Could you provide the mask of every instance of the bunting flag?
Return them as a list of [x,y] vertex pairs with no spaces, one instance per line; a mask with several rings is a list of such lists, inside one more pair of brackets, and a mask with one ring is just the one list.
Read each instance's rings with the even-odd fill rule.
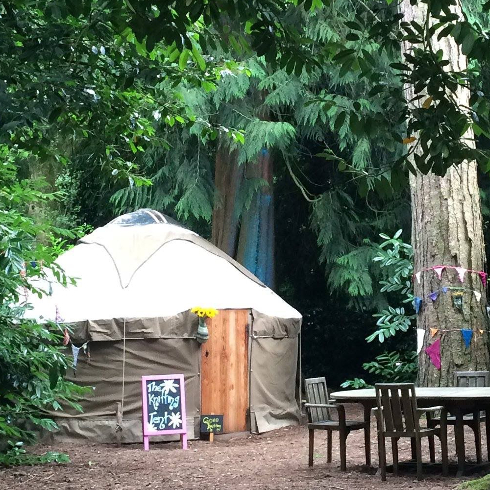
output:
[[464,277],[467,271],[467,269],[462,267],[455,267],[456,272],[457,271],[459,278],[460,282],[463,283],[464,281]]
[[481,279],[483,286],[486,287],[487,279],[487,273],[483,272],[484,271],[479,271],[478,273]]
[[473,292],[478,302],[480,302],[482,294],[478,291],[474,290]]
[[437,328],[430,328],[430,333],[431,337],[434,337],[439,331],[439,329]]
[[461,329],[461,333],[464,341],[465,343],[466,348],[469,348],[473,335],[473,330],[469,329]]
[[416,314],[418,314],[420,310],[422,303],[422,299],[419,297],[415,297],[413,301],[414,307]]
[[72,345],[73,362],[72,366],[74,370],[76,370],[78,359],[79,352],[81,348],[76,347],[72,342],[71,347]]
[[434,302],[437,300],[439,293],[440,292],[437,291],[433,292],[429,294],[429,298]]
[[479,332],[482,336],[484,332],[484,330],[483,329],[479,329]]
[[448,291],[448,287],[442,287],[442,291],[443,293],[447,293]]
[[446,267],[444,266],[434,266],[432,268],[437,275],[440,281],[442,278],[442,273]]
[[420,284],[421,278],[421,271],[420,271],[416,273],[415,276],[417,280],[417,283]]
[[463,309],[463,292],[459,291],[452,292],[452,296],[453,306],[460,311],[464,310]]
[[438,338],[435,342],[425,349],[426,354],[429,356],[430,360],[435,367],[439,370],[441,369],[440,343],[442,342]]
[[417,328],[417,353],[418,355],[421,351],[422,350],[425,333],[425,330],[423,329]]
[[64,322],[62,321],[64,321],[59,312],[58,306],[56,304],[55,309],[55,323],[59,324]]

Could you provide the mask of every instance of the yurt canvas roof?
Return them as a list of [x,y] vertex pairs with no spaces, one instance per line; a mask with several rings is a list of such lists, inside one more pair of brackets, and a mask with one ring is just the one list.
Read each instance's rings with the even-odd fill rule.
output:
[[65,323],[114,318],[144,318],[169,317],[197,306],[210,307],[218,309],[253,309],[271,317],[301,319],[300,314],[238,263],[204,239],[158,212],[151,210],[140,210],[122,216],[81,239],[77,245],[60,256],[56,261],[67,275],[76,279],[76,286],[71,285],[64,287],[53,280],[49,286],[44,285],[43,289],[51,289],[51,294],[39,300],[34,296],[29,299],[34,308],[29,313],[30,317],[55,321],[57,313]]

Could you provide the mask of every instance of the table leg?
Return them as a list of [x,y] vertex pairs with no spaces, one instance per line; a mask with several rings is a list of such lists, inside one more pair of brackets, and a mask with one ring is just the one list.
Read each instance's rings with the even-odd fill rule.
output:
[[456,418],[455,427],[455,441],[458,463],[457,476],[460,477],[464,474],[465,458],[464,430],[463,419],[463,414],[461,409],[454,407],[452,411]]
[[366,425],[364,429],[365,443],[365,449],[366,465],[371,467],[371,448],[370,444],[371,428],[370,424],[371,418],[371,404],[364,404],[364,421]]

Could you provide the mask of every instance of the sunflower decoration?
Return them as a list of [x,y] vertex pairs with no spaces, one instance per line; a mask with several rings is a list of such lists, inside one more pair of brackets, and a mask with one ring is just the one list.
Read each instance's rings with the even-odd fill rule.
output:
[[218,310],[211,308],[205,308],[198,306],[192,308],[191,312],[197,315],[199,320],[198,327],[196,335],[196,339],[199,343],[203,343],[207,341],[209,337],[209,332],[206,323],[206,318],[212,318],[218,314]]

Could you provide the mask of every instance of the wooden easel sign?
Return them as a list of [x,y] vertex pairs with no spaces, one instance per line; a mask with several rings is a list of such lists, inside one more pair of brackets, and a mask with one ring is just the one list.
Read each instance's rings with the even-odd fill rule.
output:
[[142,397],[143,419],[143,439],[145,452],[149,450],[149,437],[154,436],[163,435],[180,434],[182,449],[187,450],[187,437],[184,374],[174,374],[172,375],[162,375],[142,376]]

